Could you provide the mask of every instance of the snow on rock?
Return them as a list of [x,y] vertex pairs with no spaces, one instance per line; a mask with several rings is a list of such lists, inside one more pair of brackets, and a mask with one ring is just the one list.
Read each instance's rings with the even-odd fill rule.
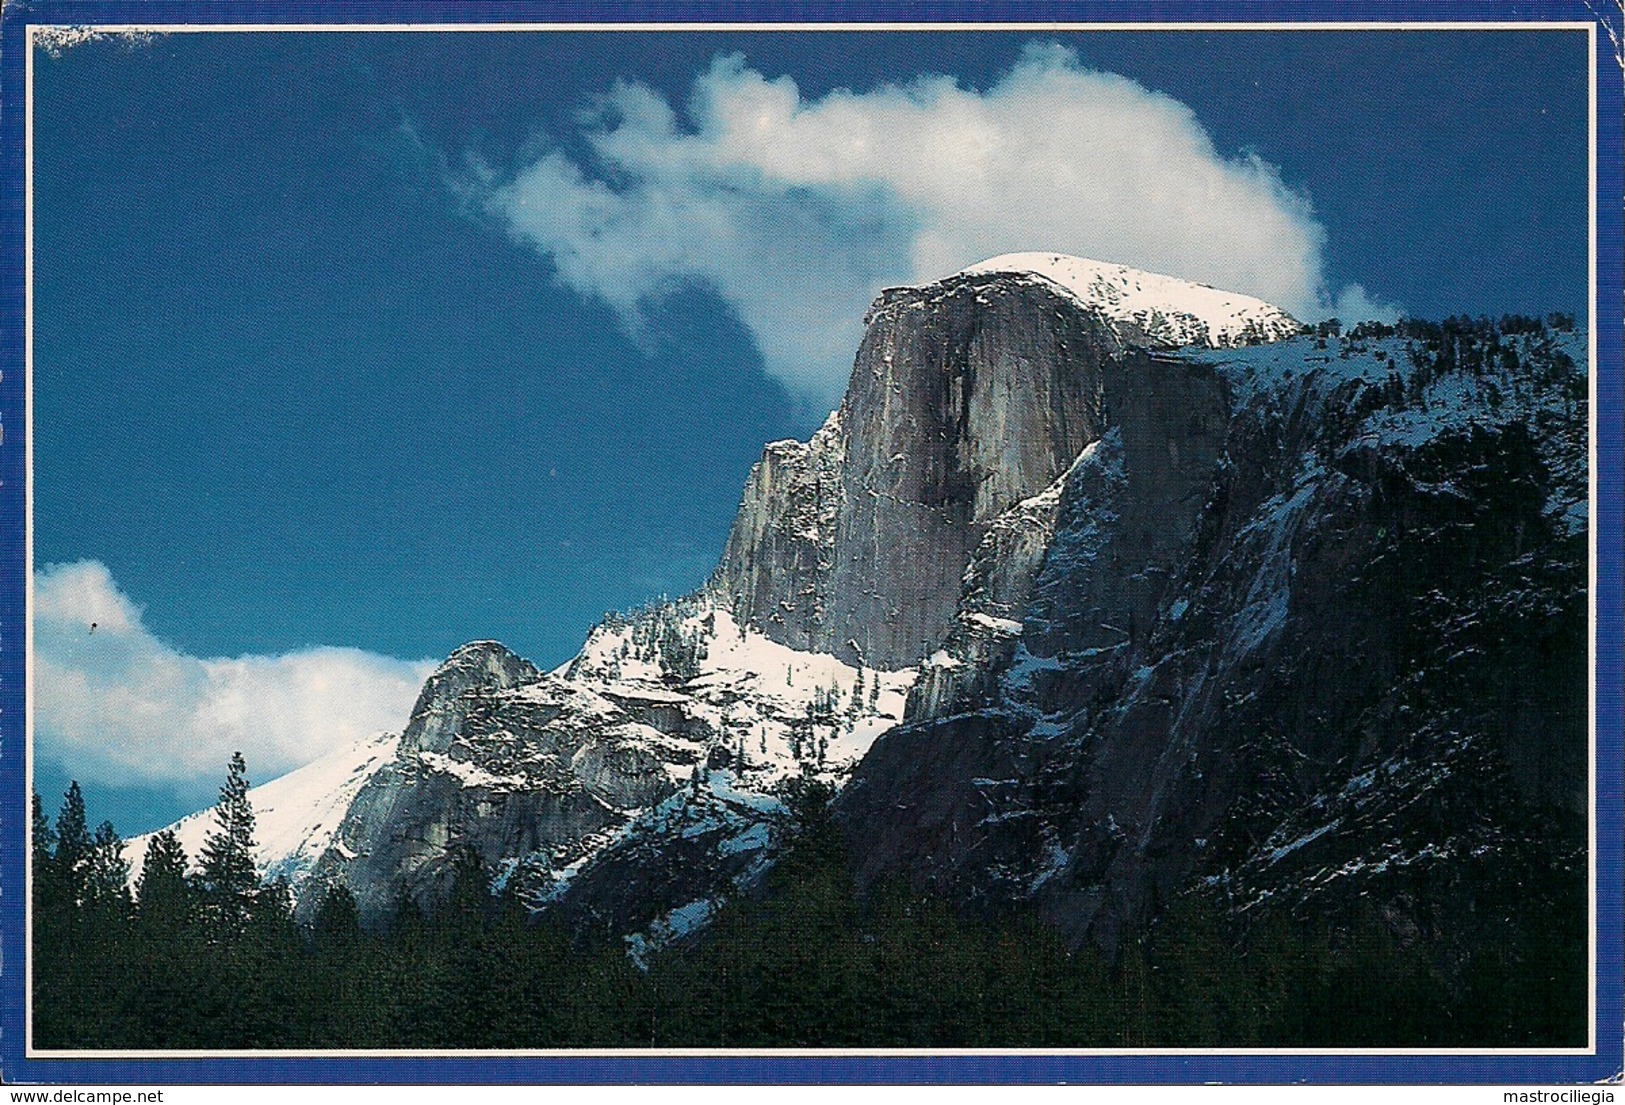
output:
[[693,933],[706,925],[715,912],[716,904],[707,899],[698,899],[671,910],[652,925],[647,933],[636,933],[626,937],[628,956],[640,969],[647,969],[648,955]]
[[679,712],[691,730],[714,734],[712,742],[731,765],[742,789],[760,791],[805,772],[837,786],[878,736],[901,719],[907,694],[917,675],[914,669],[886,671],[849,665],[831,655],[794,649],[740,624],[726,608],[705,593],[626,617],[609,618],[592,631],[578,657],[563,669],[565,680],[627,705],[643,703]]
[[1171,346],[1195,345],[1217,347],[1247,345],[1289,338],[1301,331],[1297,319],[1263,300],[1164,275],[1146,272],[1119,265],[1053,253],[1021,252],[991,258],[963,270],[959,275],[1010,273],[1037,276],[1060,286],[1084,304],[1100,311],[1116,323],[1129,325],[1142,336]]
[[604,618],[572,661],[547,674],[492,642],[460,648],[430,679],[391,761],[341,806],[299,897],[300,916],[308,915],[321,887],[342,882],[354,895],[365,919],[385,915],[403,891],[430,908],[452,879],[451,856],[473,852],[495,873],[495,882],[535,908],[570,908],[577,898],[625,932],[646,929],[660,911],[683,904],[646,893],[632,901],[617,898],[617,874],[665,848],[676,849],[688,878],[724,889],[764,867],[790,818],[780,795],[792,781],[811,780],[838,789],[878,736],[899,722],[915,673],[851,666],[833,656],[790,648],[742,625],[712,590]]

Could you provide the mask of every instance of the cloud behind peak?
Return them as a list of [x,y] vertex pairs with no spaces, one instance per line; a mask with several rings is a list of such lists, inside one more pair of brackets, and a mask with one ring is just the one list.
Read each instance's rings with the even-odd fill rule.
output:
[[1326,290],[1321,257],[1325,234],[1306,197],[1288,186],[1275,168],[1250,155],[1224,156],[1187,105],[1118,75],[1083,68],[1070,49],[1034,42],[1000,81],[979,92],[941,75],[808,100],[789,76],[767,77],[736,54],[718,56],[696,79],[682,112],[647,85],[619,81],[582,117],[575,159],[556,144],[482,185],[483,203],[515,236],[550,257],[562,282],[612,306],[632,335],[647,337],[649,308],[682,286],[698,283],[721,297],[750,329],[769,373],[800,397],[831,404],[843,390],[867,303],[885,285],[935,280],[992,255],[1033,250],[1075,254],[1182,277],[1263,298],[1305,318],[1321,317],[1338,297]]

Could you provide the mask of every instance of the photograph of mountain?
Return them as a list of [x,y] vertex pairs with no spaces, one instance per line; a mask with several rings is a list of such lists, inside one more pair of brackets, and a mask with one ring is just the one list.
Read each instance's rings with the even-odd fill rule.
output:
[[1593,34],[1557,24],[1496,29],[692,29],[31,27],[29,45],[32,531],[28,1018],[30,1054],[553,1053],[1233,1048],[1579,1050],[1594,1046],[1593,600],[1597,354],[1591,283]]

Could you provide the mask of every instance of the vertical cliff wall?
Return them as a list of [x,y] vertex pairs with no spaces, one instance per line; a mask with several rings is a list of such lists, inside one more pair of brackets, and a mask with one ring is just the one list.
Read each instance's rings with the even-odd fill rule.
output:
[[938,645],[952,624],[969,557],[1001,513],[1052,484],[1103,428],[1107,367],[1124,350],[1108,321],[1057,286],[991,273],[959,277],[925,288],[895,289],[876,301],[842,406],[809,445],[774,443],[751,474],[714,586],[729,598],[737,614],[779,641],[884,668],[911,666]]

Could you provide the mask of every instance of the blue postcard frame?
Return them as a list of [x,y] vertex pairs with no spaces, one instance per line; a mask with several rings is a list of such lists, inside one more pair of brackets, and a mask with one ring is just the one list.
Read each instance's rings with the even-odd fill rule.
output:
[[[1618,7],[1557,0],[1532,6],[1472,0],[1436,3],[1312,0],[1076,3],[1000,2],[974,6],[906,0],[742,3],[483,0],[451,7],[428,0],[254,0],[246,3],[221,0],[24,0],[6,6],[0,37],[0,149],[3,232],[0,236],[0,576],[0,985],[0,1070],[5,1081],[60,1083],[975,1083],[1586,1083],[1620,1078],[1622,1067],[1622,820],[1622,584],[1625,456],[1622,357],[1622,127],[1625,18]],[[1593,1054],[1194,1052],[979,1055],[649,1055],[286,1057],[262,1055],[188,1059],[32,1058],[25,1053],[24,870],[29,803],[23,743],[27,688],[25,600],[30,565],[26,323],[27,29],[31,24],[343,24],[527,22],[973,23],[1120,23],[1340,23],[1355,27],[1386,22],[1564,22],[1594,24],[1595,140],[1594,288],[1596,472],[1595,807],[1596,994]]]

